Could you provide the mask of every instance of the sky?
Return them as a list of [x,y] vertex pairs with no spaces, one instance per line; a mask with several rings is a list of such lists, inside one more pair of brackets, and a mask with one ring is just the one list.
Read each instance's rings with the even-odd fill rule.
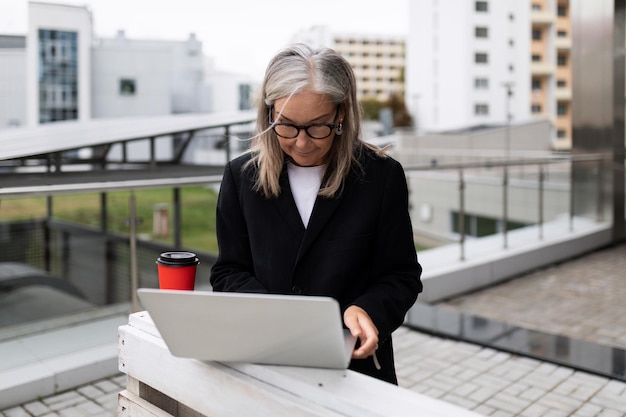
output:
[[[379,34],[399,36],[408,35],[408,16],[409,0],[218,0],[40,0],[51,3],[64,3],[76,5],[88,5],[92,11],[95,36],[103,38],[113,38],[119,30],[124,30],[127,38],[134,39],[186,40],[192,31],[202,43],[204,54],[213,58],[216,69],[261,77],[267,63],[274,53],[289,42],[295,33],[314,26],[328,26],[333,33]],[[0,34],[25,34],[27,25],[27,0],[0,0]]]

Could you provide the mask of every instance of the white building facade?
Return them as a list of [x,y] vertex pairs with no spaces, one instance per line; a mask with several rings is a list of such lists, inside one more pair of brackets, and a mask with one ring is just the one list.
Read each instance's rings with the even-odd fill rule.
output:
[[90,87],[91,71],[92,19],[90,11],[86,7],[76,6],[29,2],[29,12],[26,55],[26,125],[33,126],[38,124],[64,120],[89,120],[91,116],[91,91]]
[[23,36],[0,36],[0,129],[11,127],[18,127],[26,124],[26,75],[25,71],[26,65],[26,38]]
[[192,33],[187,40],[175,41],[128,39],[121,30],[114,39],[94,38],[91,11],[83,6],[29,2],[28,32],[24,36],[0,35],[0,129],[69,120],[85,121],[95,118],[166,115],[180,113],[202,113],[233,112],[250,109],[251,96],[257,83],[249,76],[219,72],[208,64],[202,50],[202,44]]
[[[435,132],[480,125],[503,124],[507,122],[507,107],[512,121],[526,121],[530,116],[530,9],[527,1],[495,1],[441,0],[434,2],[410,2],[410,32],[407,39],[406,102],[420,131]],[[511,87],[512,94],[507,96],[507,85]]]

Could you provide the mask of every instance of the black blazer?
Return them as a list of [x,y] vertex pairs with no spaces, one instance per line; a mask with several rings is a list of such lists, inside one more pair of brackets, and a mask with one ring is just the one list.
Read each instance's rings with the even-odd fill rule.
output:
[[241,170],[243,166],[252,156],[247,153],[226,165],[218,199],[216,224],[219,249],[218,259],[212,268],[210,281],[215,291],[258,292],[331,296],[337,300],[343,310],[351,305],[359,305],[370,315],[379,332],[379,347],[377,354],[382,370],[375,370],[372,358],[352,361],[351,368],[390,382],[396,382],[390,334],[403,323],[405,315],[422,289],[420,278],[421,268],[417,260],[408,208],[408,193],[405,175],[401,165],[391,157],[381,158],[365,147],[359,158],[362,169],[355,168],[346,181],[341,195],[337,198],[317,197],[307,229],[303,224],[290,189],[286,166],[281,176],[281,195],[275,199],[268,199],[253,190],[254,169]]

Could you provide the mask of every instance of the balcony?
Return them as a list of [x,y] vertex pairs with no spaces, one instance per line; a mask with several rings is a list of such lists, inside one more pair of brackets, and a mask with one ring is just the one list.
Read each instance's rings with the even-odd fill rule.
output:
[[556,65],[545,62],[531,62],[530,67],[532,76],[547,76],[554,75],[556,71]]
[[531,23],[534,25],[541,25],[546,26],[554,24],[556,21],[556,17],[554,13],[548,11],[542,10],[532,10],[530,15],[531,19]]
[[570,51],[572,48],[572,42],[571,37],[557,37],[555,43],[557,50]]
[[555,94],[555,97],[557,101],[571,101],[573,96],[572,91],[570,88],[558,87],[557,86]]

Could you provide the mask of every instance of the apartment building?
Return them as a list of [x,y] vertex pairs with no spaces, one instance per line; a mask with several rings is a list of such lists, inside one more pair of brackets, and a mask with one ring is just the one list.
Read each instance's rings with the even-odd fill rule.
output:
[[404,97],[405,91],[404,73],[405,69],[405,38],[401,36],[394,36],[363,34],[349,34],[331,33],[327,27],[317,26],[298,33],[293,37],[292,41],[305,43],[315,47],[323,46],[332,48],[346,58],[354,70],[357,81],[357,99],[375,99],[386,102],[393,93]]
[[532,0],[510,1],[488,0],[440,0],[432,2],[410,2],[410,31],[407,41],[407,104],[423,130],[437,132],[483,125],[502,125],[539,119],[549,120],[552,126],[551,145],[553,149],[569,149],[571,145],[571,74],[570,53],[572,39],[569,18],[569,0]]
[[571,111],[572,91],[571,48],[572,44],[571,27],[569,8],[569,0],[531,0],[531,22],[532,32],[531,55],[531,70],[532,90],[531,109],[533,116],[548,118],[555,127],[555,133],[554,148],[560,150],[571,149],[572,127]]

